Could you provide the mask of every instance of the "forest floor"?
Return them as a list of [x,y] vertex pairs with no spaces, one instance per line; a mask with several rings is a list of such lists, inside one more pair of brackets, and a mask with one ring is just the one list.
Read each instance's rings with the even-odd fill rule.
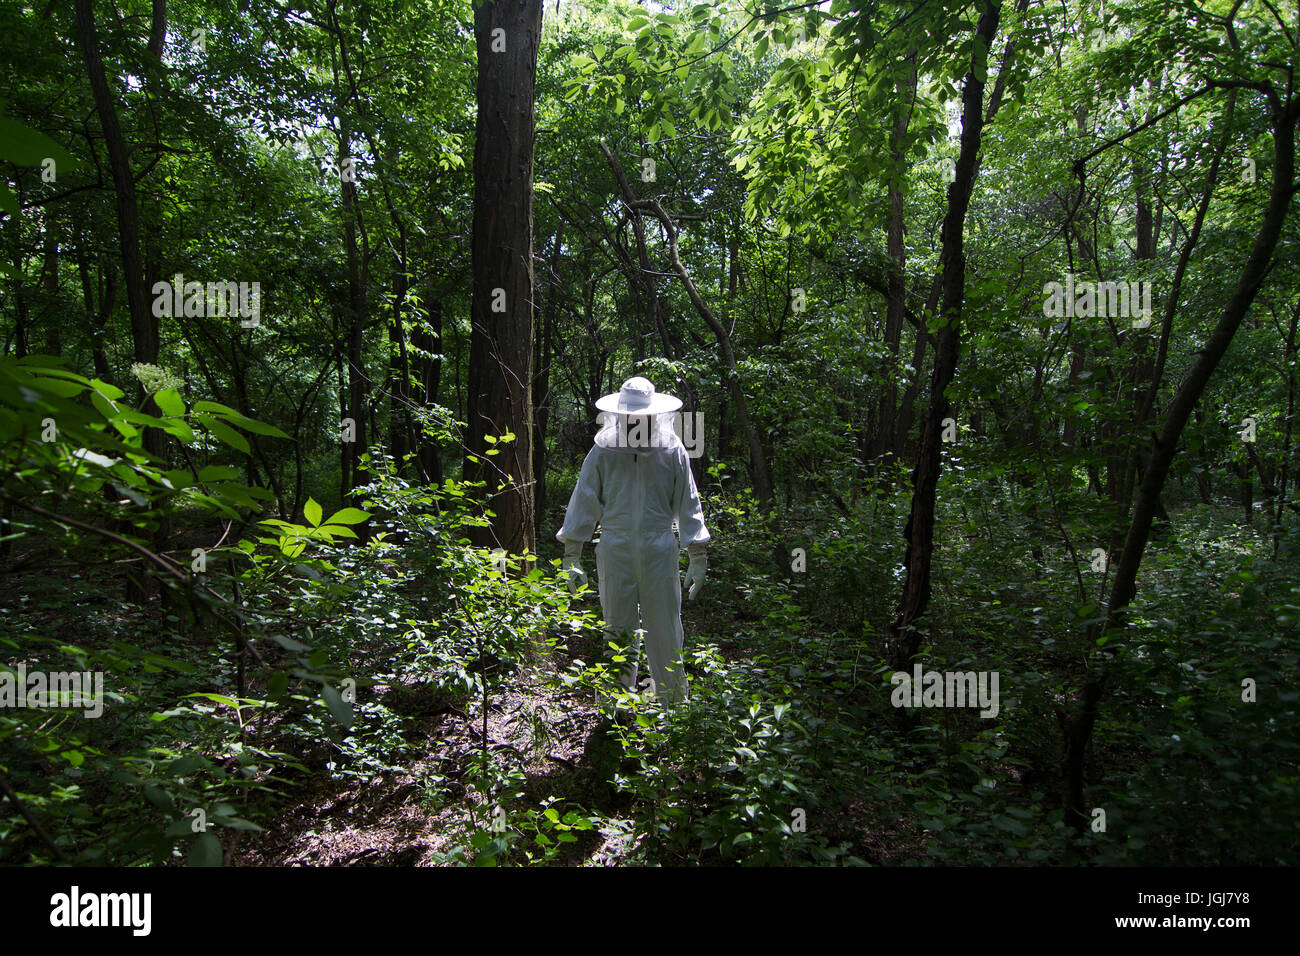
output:
[[[463,839],[470,811],[480,799],[467,782],[482,753],[484,728],[480,703],[470,703],[465,710],[431,700],[427,691],[415,685],[383,689],[384,704],[410,718],[408,741],[420,756],[396,770],[362,778],[331,776],[318,754],[308,756],[315,774],[297,783],[267,816],[266,832],[230,831],[226,864],[240,866],[405,866],[440,865],[439,856]],[[576,806],[617,822],[646,810],[612,783],[615,773],[634,773],[637,762],[624,755],[614,734],[606,729],[593,699],[544,686],[534,673],[492,697],[486,728],[487,744],[496,761],[513,759],[523,777],[519,805],[536,807],[549,797],[565,808]],[[879,816],[862,803],[841,808],[844,830],[853,834],[852,853],[874,864],[897,865],[925,854],[924,831]],[[630,837],[616,828],[582,831],[551,861],[551,865],[614,866],[625,863],[633,848]],[[749,656],[744,646],[717,636],[734,628],[745,611],[721,600],[694,620],[695,639],[718,643],[725,658],[738,661]],[[555,663],[562,669],[575,659],[592,660],[599,651],[595,641],[578,639],[556,653]],[[542,733],[533,717],[545,716]]]
[[[332,778],[324,769],[280,807],[265,833],[240,832],[228,852],[229,865],[429,865],[436,862],[433,853],[448,850],[459,832],[474,797],[459,780],[481,756],[484,729],[480,712],[463,712],[446,704],[411,715],[414,748],[426,754],[400,770],[364,778]],[[501,759],[500,751],[509,751],[525,775],[524,792],[534,805],[549,796],[611,814],[618,800],[606,780],[616,746],[598,727],[601,718],[592,703],[555,695],[539,685],[524,685],[493,697],[485,730],[493,759]],[[572,846],[566,862],[616,863],[621,848],[589,831]],[[529,717],[539,706],[553,712],[558,705],[563,712],[546,714],[548,737],[541,747],[534,746]],[[431,799],[430,779],[444,781],[442,799]],[[384,697],[414,697],[391,689]]]
[[[465,711],[430,699],[428,694],[415,686],[383,689],[380,701],[411,719],[408,741],[421,756],[396,772],[379,773],[364,779],[331,776],[323,765],[278,805],[265,832],[231,831],[226,863],[235,866],[438,865],[437,853],[447,851],[461,835],[470,808],[478,798],[462,780],[482,755],[485,731],[480,704],[472,702]],[[606,728],[592,696],[558,692],[522,672],[510,691],[496,693],[489,703],[486,740],[494,760],[512,759],[525,778],[521,786],[524,802],[536,806],[548,797],[614,818],[633,812],[632,798],[617,791],[612,782],[615,771],[634,769],[625,758],[620,765],[620,744]],[[576,832],[577,839],[552,862],[561,865],[620,865],[630,848],[626,835],[591,830]],[[561,669],[576,659],[592,660],[600,652],[595,641],[578,638],[556,653]],[[644,659],[640,681],[646,687]],[[534,716],[543,717],[541,734]]]

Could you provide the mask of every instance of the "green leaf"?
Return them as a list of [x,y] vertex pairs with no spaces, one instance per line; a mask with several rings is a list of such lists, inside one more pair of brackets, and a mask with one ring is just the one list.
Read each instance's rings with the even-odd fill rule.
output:
[[322,696],[331,714],[339,724],[346,728],[352,725],[354,717],[352,705],[343,699],[336,689],[327,683],[322,686]]
[[71,397],[79,394],[87,389],[88,385],[59,378],[42,377],[29,380],[31,385],[40,390],[59,397]]
[[304,515],[307,521],[313,526],[317,526],[321,525],[322,511],[321,505],[310,497],[304,507]]
[[223,422],[210,416],[203,416],[201,420],[206,427],[220,440],[227,445],[247,454],[251,450],[248,441],[239,433]]
[[337,512],[328,519],[324,524],[357,524],[368,520],[371,516],[370,514],[357,508],[347,507]]
[[96,392],[109,399],[114,400],[118,400],[124,398],[124,392],[119,388],[111,384],[98,379],[92,379],[91,383]]
[[[310,650],[310,647],[284,635],[274,634],[267,634],[267,638],[273,641],[285,649],[293,652]],[[279,676],[283,677],[283,674],[276,673],[271,677]]]
[[0,117],[0,159],[8,160],[20,166],[41,166],[45,159],[53,158],[57,167],[75,168],[78,162],[69,152],[48,136],[10,117]]
[[187,860],[187,865],[195,867],[218,867],[222,865],[223,853],[221,844],[216,835],[210,832],[205,832],[199,836],[192,847]]
[[112,420],[118,417],[118,409],[109,398],[104,397],[98,390],[91,392],[91,401],[95,408],[103,415],[106,420]]
[[168,418],[161,429],[179,439],[184,443],[189,444],[195,442],[195,435],[192,429],[182,420],[178,418]]
[[154,396],[154,400],[161,412],[167,417],[177,417],[185,415],[185,405],[184,401],[175,389],[170,388],[158,392]]
[[214,693],[203,693],[201,692],[184,695],[186,697],[196,697],[208,699],[218,703],[225,704],[232,707],[237,707],[238,705],[236,700],[228,696]]
[[230,421],[247,431],[265,436],[289,439],[290,436],[278,428],[240,414],[228,416]]
[[169,470],[164,473],[164,478],[173,490],[180,490],[190,487],[195,483],[190,473],[180,470]]
[[256,824],[243,818],[232,816],[220,815],[212,818],[221,825],[232,829],[263,832],[263,828]]
[[179,837],[189,837],[193,832],[193,821],[190,817],[175,822],[166,828],[163,835],[176,838]]
[[320,534],[329,539],[336,537],[341,537],[354,539],[358,539],[358,535],[348,527],[341,525],[337,525],[331,526],[327,524],[322,524],[318,530]]
[[193,407],[193,411],[197,413],[212,413],[227,417],[240,417],[238,412],[228,406],[219,403],[203,400],[194,403]]

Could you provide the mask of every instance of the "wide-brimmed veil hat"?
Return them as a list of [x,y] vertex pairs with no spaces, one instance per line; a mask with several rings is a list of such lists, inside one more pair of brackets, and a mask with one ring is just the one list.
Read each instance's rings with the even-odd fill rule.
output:
[[682,401],[674,396],[656,392],[652,383],[644,377],[634,377],[628,379],[623,383],[619,392],[608,394],[598,399],[595,404],[600,411],[622,414],[634,414],[655,415],[676,411],[682,407]]

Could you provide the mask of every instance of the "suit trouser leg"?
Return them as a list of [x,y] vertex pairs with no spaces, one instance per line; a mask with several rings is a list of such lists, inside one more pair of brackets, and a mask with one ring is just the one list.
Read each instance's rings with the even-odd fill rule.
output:
[[[610,545],[602,543],[596,546],[598,588],[605,625],[606,642],[613,642],[626,649],[627,663],[620,669],[619,678],[624,687],[635,691],[639,667],[639,639],[635,633],[641,625],[638,603],[637,575],[633,555],[622,554],[622,549],[615,549],[612,555]],[[605,648],[606,655],[612,652]]]
[[641,615],[644,625],[647,656],[657,698],[666,703],[689,700],[689,693],[683,658],[684,634],[681,618],[681,584],[679,574],[679,551],[674,540],[672,548],[645,553],[638,580]]

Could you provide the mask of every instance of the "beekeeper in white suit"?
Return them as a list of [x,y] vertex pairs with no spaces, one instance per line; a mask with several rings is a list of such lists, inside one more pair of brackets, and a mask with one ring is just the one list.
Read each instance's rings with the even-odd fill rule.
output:
[[679,577],[679,543],[672,530],[675,519],[681,544],[690,554],[687,576],[688,598],[694,598],[705,580],[709,537],[686,449],[672,428],[673,413],[683,405],[677,397],[657,393],[649,380],[637,376],[624,382],[620,391],[597,400],[605,422],[584,462],[557,538],[565,545],[563,565],[571,592],[587,581],[580,562],[583,548],[599,522],[603,531],[596,548],[598,586],[607,635],[628,648],[630,661],[620,676],[627,689],[636,688],[638,630],[643,628],[654,693],[666,704],[689,699],[682,655],[684,635],[681,619],[681,583]]

